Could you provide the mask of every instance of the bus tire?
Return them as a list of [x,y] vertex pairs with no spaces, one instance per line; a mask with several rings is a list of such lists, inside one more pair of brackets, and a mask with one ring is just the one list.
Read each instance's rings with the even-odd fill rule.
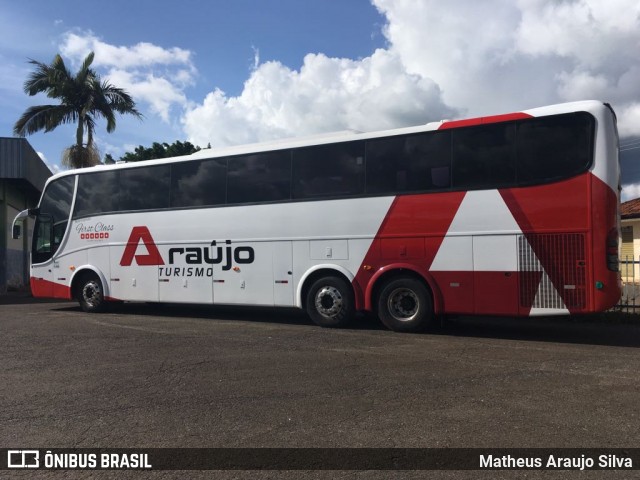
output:
[[422,282],[414,278],[406,277],[391,279],[383,286],[378,297],[377,306],[378,316],[383,324],[391,330],[399,332],[416,332],[424,330],[434,318],[433,305],[430,293]]
[[87,273],[80,279],[77,290],[77,299],[83,311],[90,313],[96,313],[105,311],[106,307],[106,302],[104,298],[104,292],[102,284],[98,276],[92,273]]
[[353,317],[355,312],[354,303],[354,294],[350,284],[341,278],[336,276],[328,276],[317,279],[311,286],[306,297],[306,311],[310,318],[318,325],[322,327],[333,328],[338,328],[347,325]]

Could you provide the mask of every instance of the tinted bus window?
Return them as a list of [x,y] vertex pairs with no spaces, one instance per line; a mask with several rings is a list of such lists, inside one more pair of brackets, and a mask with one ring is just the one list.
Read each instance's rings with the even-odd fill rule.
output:
[[40,263],[49,259],[56,252],[64,237],[69,218],[74,189],[75,175],[69,175],[53,181],[47,186],[39,206],[40,214],[37,218],[34,230],[32,249],[32,263]]
[[169,176],[170,169],[169,165],[161,165],[159,166],[124,169],[120,171],[120,201],[119,210],[124,211],[147,210],[169,208]]
[[289,151],[280,151],[228,158],[227,188],[227,203],[244,203],[278,201],[290,199],[291,169],[291,159]]
[[451,167],[451,135],[449,131],[442,132],[431,132],[406,136],[385,138],[367,141],[366,174],[366,187],[367,193],[397,193],[415,191],[423,191],[444,189],[450,187]]
[[80,174],[78,180],[78,188],[74,213],[74,218],[79,217],[118,211],[119,205],[119,171],[106,171],[102,172],[89,174]]
[[171,207],[187,207],[210,206],[224,204],[226,200],[226,179],[227,163],[226,158],[176,163],[171,168]]
[[453,131],[453,186],[458,189],[471,189],[492,188],[515,184],[516,177],[515,158],[515,124],[510,123],[506,124],[491,124],[461,129]]
[[588,169],[592,160],[592,151],[594,120],[592,116],[586,113],[571,114],[539,118],[520,122],[517,127],[518,184],[539,183],[571,177]]
[[293,197],[297,199],[305,198],[358,195],[364,193],[364,142],[351,142],[329,145],[323,145],[293,150]]
[[39,206],[41,213],[51,215],[54,223],[68,220],[74,191],[75,175],[69,175],[55,180],[48,185],[45,191]]

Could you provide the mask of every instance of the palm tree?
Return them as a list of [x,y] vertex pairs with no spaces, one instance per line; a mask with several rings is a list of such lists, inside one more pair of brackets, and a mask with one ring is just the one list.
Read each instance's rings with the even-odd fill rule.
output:
[[[57,54],[50,65],[33,60],[29,62],[36,67],[24,84],[24,92],[31,96],[44,92],[48,97],[61,101],[56,105],[42,105],[29,107],[14,125],[14,134],[22,136],[41,131],[48,132],[64,124],[77,123],[75,144],[64,151],[62,161],[63,165],[74,168],[80,168],[95,165],[101,161],[93,140],[97,119],[104,118],[107,122],[107,132],[112,133],[116,128],[115,114],[131,114],[141,118],[134,101],[126,91],[101,80],[100,76],[90,67],[94,59],[94,53],[90,52],[87,56],[78,72],[74,75],[67,69],[61,56]],[[84,141],[86,131],[86,144]]]

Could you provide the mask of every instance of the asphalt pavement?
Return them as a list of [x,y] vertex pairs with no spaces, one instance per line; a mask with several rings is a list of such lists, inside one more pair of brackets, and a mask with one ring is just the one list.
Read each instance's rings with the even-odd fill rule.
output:
[[[409,447],[508,448],[553,447],[601,448],[638,447],[640,438],[640,329],[638,325],[563,318],[539,319],[462,318],[447,322],[442,329],[422,334],[400,334],[387,331],[367,317],[348,330],[319,329],[297,310],[125,304],[106,314],[87,314],[69,302],[35,302],[19,297],[0,304],[0,447],[82,448],[221,447]],[[179,476],[172,472],[72,472],[80,478],[397,478],[382,472],[329,474],[318,472],[194,472]],[[524,478],[511,472],[437,472],[441,478]],[[557,472],[526,472],[526,478],[560,478]],[[68,478],[65,472],[38,472],[40,478]],[[603,478],[603,472],[582,472],[581,478]],[[406,478],[425,478],[425,472],[403,472]],[[31,479],[35,473],[0,472]]]

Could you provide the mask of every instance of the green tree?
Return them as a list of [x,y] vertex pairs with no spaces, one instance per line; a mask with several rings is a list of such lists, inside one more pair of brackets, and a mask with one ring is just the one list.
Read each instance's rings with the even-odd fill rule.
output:
[[126,162],[133,162],[179,156],[192,154],[200,150],[200,147],[195,146],[189,142],[177,141],[171,144],[154,142],[151,147],[144,147],[141,145],[135,148],[134,152],[128,152],[119,159]]
[[49,132],[64,124],[77,124],[75,144],[64,150],[62,157],[63,165],[74,168],[82,168],[100,163],[100,155],[93,141],[97,119],[104,118],[107,123],[107,132],[114,132],[116,125],[116,114],[129,114],[142,118],[133,100],[127,92],[102,80],[91,66],[95,55],[91,51],[86,58],[75,76],[67,69],[61,56],[56,55],[50,65],[30,59],[30,63],[36,67],[25,82],[23,91],[31,96],[43,93],[50,98],[59,100],[59,104],[33,106],[28,108],[14,125],[14,134],[23,136],[41,131]]

